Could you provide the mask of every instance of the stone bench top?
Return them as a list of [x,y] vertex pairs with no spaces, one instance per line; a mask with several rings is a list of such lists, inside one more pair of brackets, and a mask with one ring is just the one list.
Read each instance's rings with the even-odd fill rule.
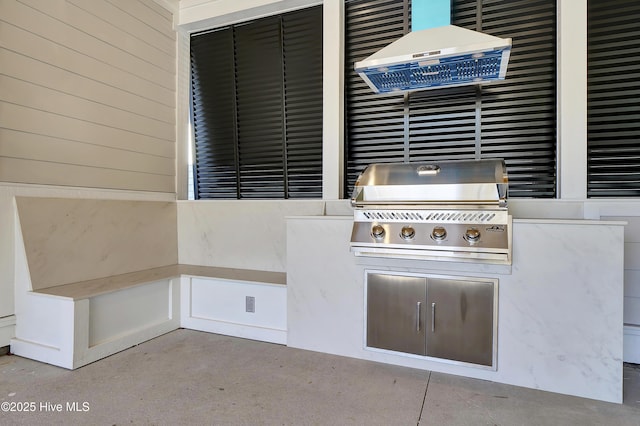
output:
[[286,285],[286,273],[278,272],[203,266],[178,264],[170,265],[85,281],[76,282],[36,290],[32,293],[43,294],[76,300],[85,299],[140,285],[183,275],[239,281],[243,281],[279,285]]

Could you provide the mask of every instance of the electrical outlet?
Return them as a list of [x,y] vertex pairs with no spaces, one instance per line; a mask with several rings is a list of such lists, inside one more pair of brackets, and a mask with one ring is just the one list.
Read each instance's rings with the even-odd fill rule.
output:
[[255,297],[251,296],[246,296],[245,301],[246,312],[249,313],[255,313]]

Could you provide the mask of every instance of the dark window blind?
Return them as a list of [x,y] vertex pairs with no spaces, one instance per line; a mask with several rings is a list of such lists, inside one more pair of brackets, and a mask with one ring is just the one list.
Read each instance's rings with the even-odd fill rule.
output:
[[470,86],[457,88],[443,89],[447,92],[437,91],[431,91],[415,92],[409,96],[409,112],[410,116],[409,131],[409,155],[410,161],[421,161],[471,159],[477,158],[476,150],[477,120],[477,88]]
[[191,35],[192,109],[195,144],[195,198],[279,199],[288,198],[320,198],[322,194],[322,10],[320,6],[265,18],[215,31]]
[[522,197],[550,198],[556,196],[556,136],[557,132],[556,111],[556,26],[556,1],[497,0],[483,2],[481,30],[500,37],[511,37],[513,41],[512,51],[506,80],[502,84],[482,86],[481,115],[481,158],[505,158],[509,175],[509,197]]
[[587,185],[588,197],[640,197],[640,24],[640,4],[636,1],[606,0],[588,0],[588,174]]
[[283,87],[283,72],[280,27],[280,17],[261,19],[261,20],[234,28],[236,68],[236,81],[237,93],[236,97],[240,185],[240,198],[284,198],[285,189],[283,144],[284,132]]
[[322,126],[323,104],[323,86],[322,71],[323,67],[322,32],[322,9],[318,7],[312,12],[303,11],[284,15],[282,20],[284,39],[283,48],[285,85],[286,153],[288,193],[290,198],[322,198]]
[[345,94],[346,168],[347,190],[353,187],[358,174],[370,163],[385,161],[390,162],[400,162],[404,161],[405,127],[405,100],[403,95],[393,94],[380,95],[373,93],[363,80],[353,71],[353,62],[360,61],[408,32],[408,2],[393,0],[382,1],[371,0],[369,1],[352,1],[345,4],[345,64],[346,68],[345,83],[346,89]]
[[192,113],[193,130],[195,137],[195,162],[194,166],[195,198],[236,198],[238,194],[237,175],[237,153],[235,117],[235,70],[233,54],[233,30],[229,28],[201,36],[191,37],[191,71]]
[[[363,59],[403,35],[410,11],[410,2],[377,2],[354,0],[346,3],[346,169],[347,189],[352,187],[358,174],[367,164],[375,162],[427,161],[449,159],[504,158],[508,168],[510,197],[551,198],[556,193],[556,2],[549,0],[530,1],[484,0],[452,0],[452,24],[502,37],[512,37],[513,45],[506,80],[491,85],[458,87],[414,92],[408,95],[375,95],[353,70],[353,62]],[[394,31],[377,31],[383,25],[390,26]],[[393,13],[383,10],[386,5]]]

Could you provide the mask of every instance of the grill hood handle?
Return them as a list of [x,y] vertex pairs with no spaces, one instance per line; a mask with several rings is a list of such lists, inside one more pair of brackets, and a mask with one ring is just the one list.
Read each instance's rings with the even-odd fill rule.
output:
[[416,168],[418,176],[434,176],[440,173],[441,169],[440,166],[436,165],[423,165]]

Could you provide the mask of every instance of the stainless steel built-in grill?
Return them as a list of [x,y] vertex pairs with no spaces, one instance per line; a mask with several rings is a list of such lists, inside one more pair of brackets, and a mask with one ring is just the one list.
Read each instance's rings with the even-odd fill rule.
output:
[[507,210],[507,198],[508,180],[504,160],[485,160],[451,161],[432,163],[389,163],[369,165],[357,179],[351,201],[355,208],[353,230],[351,240],[351,250],[357,256],[391,257],[409,259],[422,259],[511,264],[511,237],[512,219]]

